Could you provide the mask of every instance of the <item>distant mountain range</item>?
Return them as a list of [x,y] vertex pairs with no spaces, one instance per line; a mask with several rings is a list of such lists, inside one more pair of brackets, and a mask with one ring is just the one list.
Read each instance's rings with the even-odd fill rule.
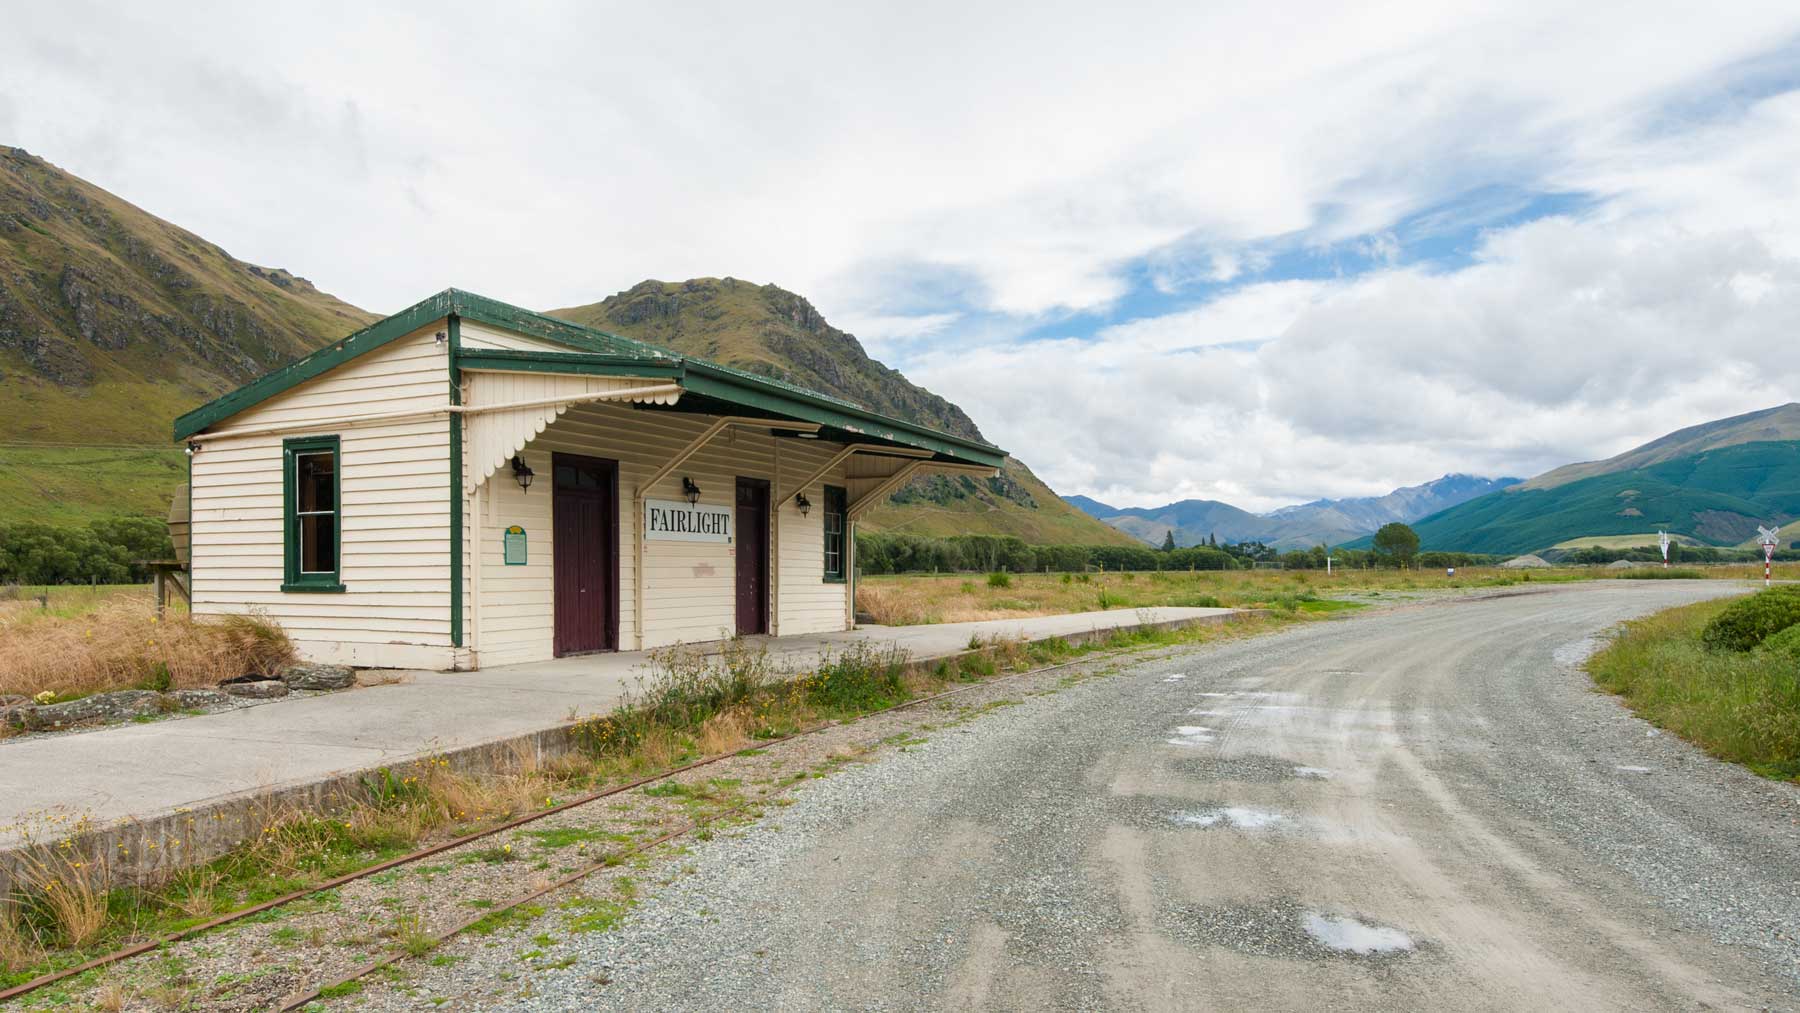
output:
[[1335,500],[1323,499],[1279,509],[1266,514],[1256,514],[1216,500],[1185,500],[1154,508],[1117,508],[1081,495],[1067,497],[1067,502],[1148,544],[1160,546],[1171,531],[1178,546],[1191,546],[1213,539],[1220,542],[1259,541],[1282,550],[1339,544],[1368,535],[1389,522],[1410,522],[1520,482],[1515,478],[1487,478],[1453,473],[1427,483],[1401,488],[1382,496]]
[[1538,551],[1573,539],[1667,531],[1713,545],[1736,546],[1756,537],[1758,525],[1786,525],[1800,517],[1800,403],[1792,403],[1683,429],[1606,460],[1562,466],[1508,489],[1474,498],[1424,518],[1414,525],[1427,549],[1513,554]]

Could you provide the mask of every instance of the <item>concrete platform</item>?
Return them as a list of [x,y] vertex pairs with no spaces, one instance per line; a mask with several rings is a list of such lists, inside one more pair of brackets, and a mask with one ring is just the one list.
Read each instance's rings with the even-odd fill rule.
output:
[[[465,765],[479,765],[518,747],[554,752],[556,739],[575,719],[615,709],[650,668],[645,653],[623,652],[458,673],[401,672],[398,682],[216,714],[0,742],[0,857],[28,839],[44,842],[78,823],[116,839],[113,850],[141,873],[180,863],[167,841],[187,846],[186,861],[221,852],[254,828],[247,804],[277,799],[319,802],[369,772],[429,757],[457,757]],[[1118,629],[1225,621],[1235,614],[1231,609],[1157,608],[912,627],[870,627],[816,636],[760,638],[778,669],[799,670],[859,642],[899,646],[918,662],[964,653],[971,638],[1078,639]]]

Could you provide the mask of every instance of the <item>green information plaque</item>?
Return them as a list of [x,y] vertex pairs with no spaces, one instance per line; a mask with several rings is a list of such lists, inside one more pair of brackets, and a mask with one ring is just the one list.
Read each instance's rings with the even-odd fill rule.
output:
[[528,560],[527,537],[525,529],[518,525],[512,525],[505,530],[503,542],[504,546],[504,565],[526,565]]

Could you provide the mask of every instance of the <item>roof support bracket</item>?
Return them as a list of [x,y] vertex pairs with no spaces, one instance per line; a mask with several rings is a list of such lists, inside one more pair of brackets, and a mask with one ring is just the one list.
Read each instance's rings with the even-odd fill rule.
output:
[[786,503],[842,464],[851,456],[861,454],[910,458],[930,458],[933,452],[923,449],[891,447],[883,444],[859,443],[845,446],[824,464],[797,484],[780,492],[776,499],[778,505]]
[[636,486],[633,491],[634,567],[634,620],[636,649],[643,650],[646,644],[644,601],[645,577],[644,556],[646,538],[642,528],[644,517],[644,504],[648,491],[662,481],[727,428],[735,425],[801,432],[817,432],[822,426],[812,423],[739,416],[724,416],[717,419],[647,478]]

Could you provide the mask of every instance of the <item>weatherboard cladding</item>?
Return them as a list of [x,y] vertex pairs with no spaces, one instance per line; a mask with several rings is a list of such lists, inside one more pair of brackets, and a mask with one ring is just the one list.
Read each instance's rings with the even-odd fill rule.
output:
[[[439,413],[456,372],[436,335],[448,327],[452,347],[468,342],[470,355],[542,350],[541,339],[470,322],[410,317],[412,331],[347,345],[355,354],[325,366],[310,357],[279,391],[265,391],[249,402],[215,401],[237,430],[292,424],[296,431],[212,438],[191,458],[196,615],[261,610],[286,628],[306,657],[370,666],[451,667],[475,660],[487,665],[548,659],[553,645],[553,540],[548,482],[530,494],[506,477],[480,484],[473,455],[458,450],[464,431]],[[848,586],[823,579],[823,513],[802,517],[791,499],[796,490],[820,505],[826,484],[871,487],[902,463],[893,459],[853,457],[798,491],[788,485],[820,469],[837,450],[835,443],[792,439],[749,426],[728,430],[643,496],[678,500],[684,475],[701,484],[703,502],[731,506],[736,476],[770,478],[777,496],[770,548],[773,632],[792,634],[844,629],[851,620]],[[619,403],[572,405],[525,445],[520,454],[541,475],[550,476],[552,451],[616,459],[620,469],[620,646],[636,644],[633,489],[707,427],[711,416],[635,409]],[[341,438],[341,593],[284,592],[282,443],[298,434]],[[729,544],[656,540],[644,545],[645,647],[714,639],[730,633],[735,613],[735,559]],[[506,566],[502,537],[511,523],[530,532],[529,565]],[[495,392],[534,382],[528,374],[470,373],[470,391],[496,380]],[[345,416],[397,411],[427,413],[380,423],[343,425]],[[646,364],[646,357],[606,355],[609,360]]]
[[[449,472],[450,433],[441,415],[352,427],[336,427],[325,421],[348,413],[432,408],[445,402],[446,356],[435,345],[436,326],[427,326],[239,413],[244,427],[322,420],[316,431],[230,438],[213,443],[192,457],[191,563],[195,574],[193,612],[207,616],[258,609],[279,622],[308,655],[364,665],[438,666],[451,656],[450,558],[453,550]],[[340,574],[347,593],[284,593],[283,441],[297,435],[337,435],[340,440]]]
[[[527,492],[502,475],[483,486],[479,541],[482,612],[477,646],[483,666],[538,661],[551,657],[554,536],[550,484],[552,453],[572,453],[618,461],[620,494],[619,629],[621,646],[635,646],[633,543],[640,523],[631,505],[632,491],[705,428],[708,417],[637,411],[619,404],[572,406],[519,454],[540,478]],[[652,540],[645,543],[645,647],[713,640],[730,635],[735,622],[735,557],[732,544]],[[823,575],[823,486],[844,481],[830,473],[805,490],[814,507],[805,518],[788,498],[775,511],[770,570],[775,584],[774,631],[783,635],[843,630],[851,622],[845,584],[826,582]],[[684,475],[701,487],[701,504],[732,507],[737,476],[769,478],[777,496],[828,461],[835,446],[774,435],[760,428],[727,430],[658,484],[643,491],[646,499],[681,500]],[[529,557],[525,566],[507,566],[504,560],[504,528],[514,523],[529,532]]]

